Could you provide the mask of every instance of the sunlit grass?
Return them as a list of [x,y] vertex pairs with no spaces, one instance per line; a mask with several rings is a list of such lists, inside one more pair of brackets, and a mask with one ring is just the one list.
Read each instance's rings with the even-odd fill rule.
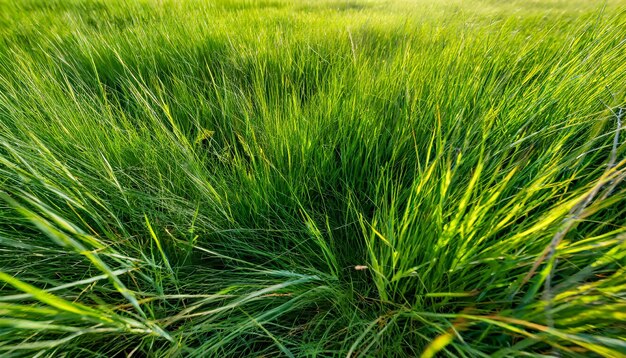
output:
[[350,356],[497,357],[553,355],[618,357],[626,354],[626,132],[626,8],[621,1],[462,1],[338,0],[310,1],[262,0],[176,1],[0,0],[0,356]]

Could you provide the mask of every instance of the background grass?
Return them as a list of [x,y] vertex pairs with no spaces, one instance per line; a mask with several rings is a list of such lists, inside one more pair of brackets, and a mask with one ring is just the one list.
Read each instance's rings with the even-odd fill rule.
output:
[[174,1],[0,0],[0,351],[2,356],[421,356],[626,356],[626,153],[623,128],[626,99],[626,8],[621,1],[437,1],[333,0],[311,1],[257,0]]

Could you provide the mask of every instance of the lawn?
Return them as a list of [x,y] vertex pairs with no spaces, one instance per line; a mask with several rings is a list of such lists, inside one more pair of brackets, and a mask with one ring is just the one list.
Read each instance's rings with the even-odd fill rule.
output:
[[0,357],[242,357],[542,357],[626,357],[626,1],[550,0],[39,0],[0,0]]

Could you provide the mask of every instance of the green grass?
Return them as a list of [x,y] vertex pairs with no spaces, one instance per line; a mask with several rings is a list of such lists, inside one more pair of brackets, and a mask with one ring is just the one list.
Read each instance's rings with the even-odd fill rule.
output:
[[151,356],[196,357],[349,356],[409,357],[626,356],[626,5],[623,1],[367,0],[141,0],[0,0],[0,356]]

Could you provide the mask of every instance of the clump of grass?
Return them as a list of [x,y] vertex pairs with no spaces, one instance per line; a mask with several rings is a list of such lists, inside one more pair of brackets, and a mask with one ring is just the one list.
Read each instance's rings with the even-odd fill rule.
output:
[[0,1],[0,352],[2,356],[277,356],[603,356],[626,355],[626,224],[626,147],[624,143],[626,121],[624,3],[609,0],[602,8],[582,2],[496,2],[310,1],[159,1]]

